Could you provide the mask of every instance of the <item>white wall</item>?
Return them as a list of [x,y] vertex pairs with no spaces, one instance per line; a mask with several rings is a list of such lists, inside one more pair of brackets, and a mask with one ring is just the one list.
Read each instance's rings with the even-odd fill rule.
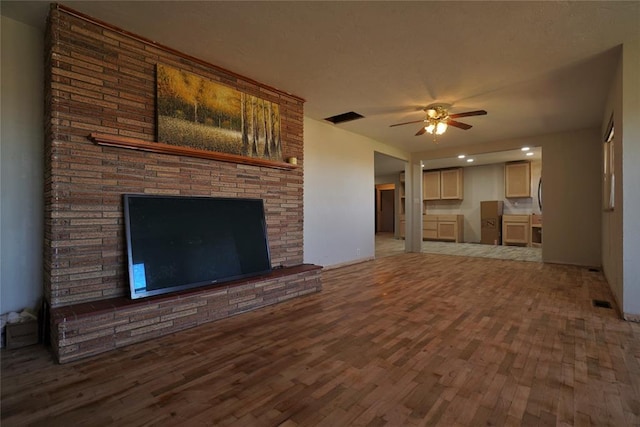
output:
[[384,175],[375,177],[375,183],[376,185],[387,184],[393,184],[397,186],[399,182],[399,172],[398,174]]
[[604,212],[602,216],[602,256],[604,273],[621,310],[625,318],[640,321],[640,244],[640,223],[639,219],[640,204],[640,111],[640,40],[622,45],[620,62],[612,81],[602,122],[601,135],[605,132],[612,114],[615,130],[614,139],[615,205],[614,210]]
[[622,194],[622,140],[623,132],[622,91],[622,61],[621,58],[614,76],[607,101],[600,135],[603,140],[611,116],[613,115],[615,130],[613,141],[614,147],[614,167],[615,179],[614,200],[616,205],[614,209],[602,212],[602,259],[603,271],[620,309],[623,310],[623,248],[622,229],[623,225]]
[[1,53],[0,72],[1,76],[0,191],[0,313],[20,310],[26,307],[35,307],[42,294],[43,204],[43,106],[44,102],[43,87],[43,48],[43,34],[34,28],[2,16],[1,21]]
[[622,186],[623,244],[623,267],[624,289],[623,314],[628,317],[640,322],[640,152],[640,39],[636,39],[633,43],[623,45],[622,60],[622,147],[622,171],[621,182]]
[[304,128],[304,262],[327,266],[336,266],[373,258],[375,254],[375,209],[374,150],[402,159],[407,159],[408,155],[371,139],[346,131],[335,125],[327,124],[305,117]]
[[601,226],[602,198],[601,169],[602,161],[601,142],[599,129],[595,129],[558,134],[551,140],[547,140],[543,145],[542,167],[544,180],[543,233],[543,260],[547,262],[593,266],[601,266]]

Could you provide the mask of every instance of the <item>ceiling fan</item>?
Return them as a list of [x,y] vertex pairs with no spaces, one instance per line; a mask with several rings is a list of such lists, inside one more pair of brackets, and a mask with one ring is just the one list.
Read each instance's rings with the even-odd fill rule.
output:
[[452,119],[464,117],[483,115],[488,113],[484,110],[479,110],[453,114],[449,114],[447,107],[443,105],[434,105],[424,108],[426,115],[424,119],[390,125],[392,127],[423,122],[425,125],[414,135],[419,136],[427,132],[434,135],[434,142],[436,135],[443,135],[449,125],[460,129],[467,130],[473,126]]

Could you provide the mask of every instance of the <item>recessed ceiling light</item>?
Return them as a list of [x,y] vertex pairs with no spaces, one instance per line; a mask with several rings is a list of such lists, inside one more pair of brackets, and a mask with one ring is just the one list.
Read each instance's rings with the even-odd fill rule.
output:
[[465,160],[470,163],[474,161],[474,159],[472,158],[468,158],[470,159]]
[[522,147],[521,150],[524,151],[529,151],[530,149],[530,147]]
[[535,154],[532,152],[528,152],[527,151],[526,156],[532,156]]
[[458,156],[459,159],[463,159],[467,156],[465,154],[461,154],[459,155]]

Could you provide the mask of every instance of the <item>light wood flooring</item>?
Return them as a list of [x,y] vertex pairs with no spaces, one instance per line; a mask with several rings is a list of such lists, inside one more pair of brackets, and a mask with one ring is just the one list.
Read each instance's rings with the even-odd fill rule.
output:
[[244,426],[396,426],[432,425],[451,426],[519,425],[640,426],[640,324],[621,321],[615,309],[593,307],[592,298],[614,302],[601,274],[584,268],[537,263],[426,254],[401,254],[324,272],[322,292],[69,364],[56,366],[46,349],[37,346],[2,352],[1,426],[131,426],[146,425],[169,426],[227,425]]

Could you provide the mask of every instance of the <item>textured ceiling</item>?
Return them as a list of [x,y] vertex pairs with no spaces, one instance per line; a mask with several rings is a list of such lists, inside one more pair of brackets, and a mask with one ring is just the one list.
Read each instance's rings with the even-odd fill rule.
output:
[[[354,110],[366,118],[336,126],[415,153],[448,146],[459,146],[599,126],[602,120],[605,99],[619,56],[619,44],[640,36],[640,2],[250,2],[64,2],[64,4],[86,14],[305,99],[305,114],[315,120]],[[452,104],[452,113],[485,108],[489,115],[460,120],[474,126],[469,130],[450,129],[435,147],[429,135],[414,136],[420,124],[389,128],[391,124],[423,118],[422,107],[435,102]],[[42,27],[48,6],[43,2],[1,2],[2,14]]]

